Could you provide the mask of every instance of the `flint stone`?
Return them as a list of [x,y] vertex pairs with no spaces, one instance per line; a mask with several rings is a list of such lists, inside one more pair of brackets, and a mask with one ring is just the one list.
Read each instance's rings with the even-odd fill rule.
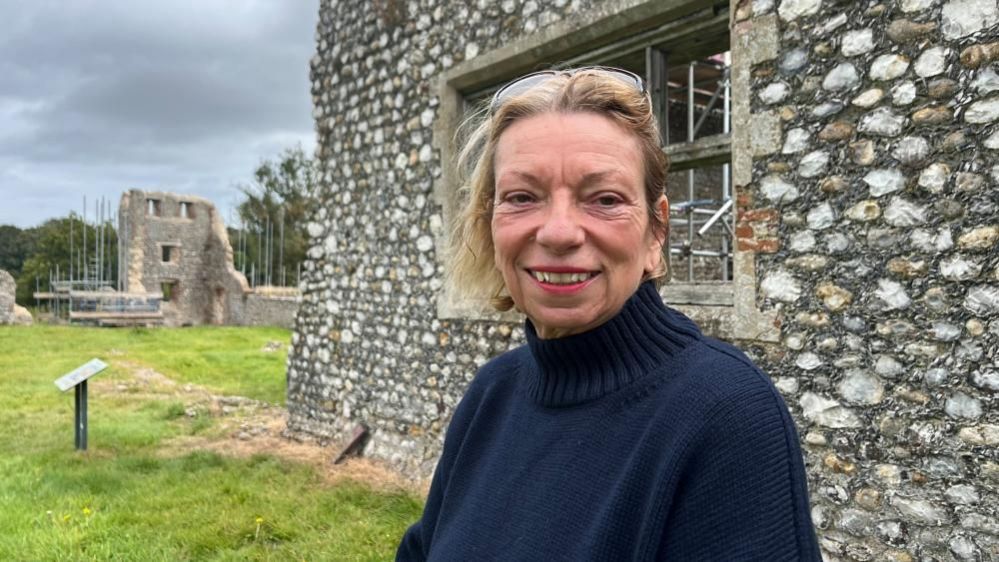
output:
[[776,203],[784,203],[793,201],[799,197],[799,191],[795,186],[787,182],[778,175],[770,174],[761,179],[760,184],[760,191],[761,195],[770,201]]
[[782,57],[779,65],[779,69],[783,74],[788,75],[795,74],[799,70],[807,65],[808,61],[808,51],[804,49],[799,48],[788,52]]
[[859,369],[850,369],[838,386],[839,394],[849,403],[861,405],[872,405],[880,403],[883,399],[884,393],[884,386],[878,377]]
[[778,269],[768,274],[762,281],[760,286],[763,293],[768,297],[775,300],[792,303],[796,301],[801,295],[801,288],[800,283],[792,274],[787,271],[782,269]]
[[952,396],[948,398],[945,404],[945,411],[950,417],[968,419],[977,419],[981,417],[982,413],[982,406],[981,401],[970,396],[962,392],[955,392]]
[[948,123],[953,120],[953,114],[951,110],[945,107],[939,106],[928,107],[918,110],[912,114],[913,123],[921,125],[938,125]]
[[960,522],[960,526],[970,529],[993,535],[999,535],[999,521],[992,517],[977,513],[968,513],[961,516]]
[[935,322],[930,331],[933,338],[938,341],[942,341],[946,342],[955,341],[961,336],[961,328],[949,322]]
[[970,288],[963,303],[964,308],[979,316],[989,316],[999,313],[999,287],[987,285],[980,285]]
[[917,75],[924,78],[928,78],[940,74],[946,70],[947,58],[950,52],[947,48],[937,46],[924,50],[914,63],[913,69]]
[[972,82],[971,86],[977,90],[979,94],[985,95],[999,90],[999,74],[991,66],[979,72],[975,79]]
[[782,149],[782,154],[790,154],[800,152],[808,147],[810,135],[805,129],[799,128],[794,128],[787,131],[785,142]]
[[844,105],[838,102],[831,101],[825,102],[813,108],[811,113],[814,118],[823,119],[839,112],[843,109]]
[[764,104],[771,105],[784,100],[789,93],[790,89],[788,85],[782,82],[775,82],[762,89],[759,94],[759,98]]
[[897,227],[906,227],[913,226],[926,222],[926,208],[899,197],[894,197],[889,204],[884,213],[885,220],[890,224]]
[[982,267],[980,263],[964,259],[961,255],[956,255],[941,261],[939,268],[941,275],[948,280],[957,281],[966,281],[974,279],[981,273]]
[[874,197],[879,197],[903,189],[905,185],[905,177],[899,170],[891,168],[879,168],[873,170],[865,175],[863,180],[870,188],[870,194]]
[[813,15],[818,12],[821,7],[821,0],[782,0],[778,8],[778,13],[781,18],[786,21],[791,21],[803,16]]
[[888,269],[892,272],[907,278],[923,277],[926,273],[928,269],[928,265],[926,261],[922,260],[914,261],[901,258],[894,258],[888,261]]
[[949,373],[947,369],[939,367],[928,369],[924,375],[924,380],[928,386],[934,387],[939,386],[945,383],[949,377]]
[[816,369],[824,364],[822,360],[814,353],[810,352],[806,352],[801,354],[796,358],[795,365],[801,369],[807,371]]
[[848,408],[844,407],[838,402],[811,392],[805,392],[799,400],[803,415],[807,419],[821,426],[832,428],[853,428],[862,426],[860,420],[856,414]]
[[983,142],[983,146],[988,149],[993,150],[999,150],[999,129],[998,129]]
[[903,164],[908,165],[915,165],[923,161],[929,153],[930,149],[929,144],[925,138],[908,136],[899,140],[896,144],[892,154],[894,158]]
[[850,57],[855,56],[869,52],[874,49],[873,29],[869,28],[849,31],[843,34],[841,41],[841,51],[844,56]]
[[983,424],[962,428],[958,433],[958,438],[967,443],[973,445],[983,445],[992,446],[999,445],[999,425]]
[[807,222],[810,229],[815,230],[823,230],[833,225],[835,218],[835,214],[830,204],[825,202],[809,211],[807,215]]
[[837,312],[842,310],[852,303],[853,298],[853,294],[845,289],[831,283],[823,283],[817,287],[816,294],[826,307],[833,312]]
[[922,23],[917,23],[907,19],[898,19],[893,21],[888,25],[887,33],[890,39],[897,43],[906,43],[920,38],[930,33],[936,29],[936,23],[932,22]]
[[972,103],[964,113],[964,118],[966,122],[973,124],[985,124],[990,123],[999,119],[999,95],[989,99]]
[[851,101],[851,104],[858,107],[869,108],[874,106],[881,101],[884,95],[884,91],[879,88],[872,88],[861,93]]
[[789,244],[791,250],[799,253],[810,252],[815,246],[816,242],[813,232],[805,230],[792,235]]
[[999,372],[992,370],[987,370],[985,371],[977,371],[973,373],[971,380],[972,384],[977,387],[986,390],[995,391],[999,391]]
[[869,199],[860,202],[853,206],[845,212],[845,216],[856,221],[869,221],[877,219],[881,216],[881,209],[876,200]]
[[870,78],[874,80],[886,81],[895,79],[903,75],[909,66],[909,59],[905,56],[894,54],[885,54],[876,58],[871,65],[869,73]]
[[883,303],[885,310],[895,310],[907,308],[911,304],[911,300],[900,283],[887,279],[879,279],[878,284],[878,288],[874,295]]
[[832,69],[825,77],[822,84],[823,88],[830,91],[841,91],[850,89],[857,85],[860,81],[860,77],[856,68],[852,63],[841,63]]
[[824,141],[838,141],[847,139],[852,136],[854,129],[852,124],[842,121],[835,121],[830,123],[819,132],[819,138]]
[[957,82],[948,78],[939,78],[930,82],[927,86],[927,93],[929,97],[936,99],[950,98],[958,91],[959,87]]
[[866,166],[871,164],[875,161],[874,142],[868,139],[861,139],[863,140],[854,141],[849,144],[851,158],[857,165]]
[[951,519],[946,509],[940,506],[937,506],[926,500],[904,498],[896,496],[891,499],[892,506],[895,507],[901,517],[911,522],[926,525],[940,525]]
[[803,177],[808,178],[816,177],[824,172],[828,165],[829,161],[829,153],[824,151],[813,151],[802,157],[798,167],[798,174]]
[[992,226],[981,227],[976,228],[962,235],[958,239],[958,247],[963,250],[980,251],[986,251],[991,249],[999,239],[999,228]]
[[825,237],[825,242],[828,253],[836,254],[846,251],[850,246],[850,239],[842,233],[838,232],[832,232]]
[[888,108],[879,108],[861,117],[858,131],[887,137],[894,137],[901,133],[905,122],[905,117],[896,114]]
[[925,10],[936,4],[937,0],[900,0],[899,6],[902,11],[906,13],[917,12]]
[[898,106],[903,106],[911,104],[915,100],[917,92],[915,84],[911,81],[904,81],[893,86],[891,91],[893,103]]
[[938,194],[942,192],[950,175],[950,169],[948,165],[943,163],[934,163],[924,169],[921,173],[917,184],[931,193]]
[[999,22],[999,8],[995,0],[951,0],[944,5],[942,11],[942,23],[941,27],[944,38],[951,40],[956,39],[970,35],[984,28],[989,27]]

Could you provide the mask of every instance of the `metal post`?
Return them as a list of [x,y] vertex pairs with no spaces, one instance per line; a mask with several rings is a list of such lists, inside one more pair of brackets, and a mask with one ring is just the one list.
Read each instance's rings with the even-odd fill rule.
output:
[[281,278],[281,285],[285,287],[285,269],[283,259],[284,235],[284,208],[282,207],[279,211],[279,229],[280,233],[279,240],[280,238],[279,247],[279,271]]
[[85,380],[75,386],[75,416],[74,425],[75,449],[85,451],[87,448],[87,381]]
[[[726,71],[722,77],[725,81],[724,85],[723,112],[723,132],[730,135],[730,112],[731,106],[730,93],[731,75],[730,64],[731,51],[727,51],[724,55],[724,62]],[[730,279],[729,267],[729,240],[727,235],[723,232],[722,237],[722,280],[726,281]],[[727,163],[722,166],[722,197],[723,201],[731,201],[732,197],[730,183],[730,164]]]
[[[691,62],[688,66],[688,109],[687,116],[688,142],[693,142],[695,133],[694,126],[694,105],[695,101],[694,90],[694,77],[695,63]],[[687,219],[688,233],[686,243],[692,246],[694,237],[693,208],[693,204],[687,208]],[[695,196],[694,189],[694,169],[692,168],[687,171],[688,183],[688,201],[694,201]],[[688,281],[693,281],[694,269],[693,253],[689,253],[687,257],[688,265]]]
[[87,211],[86,194],[83,197],[83,212],[82,216],[83,236],[82,256],[83,266],[82,271],[84,284],[86,281],[88,276],[87,257]]

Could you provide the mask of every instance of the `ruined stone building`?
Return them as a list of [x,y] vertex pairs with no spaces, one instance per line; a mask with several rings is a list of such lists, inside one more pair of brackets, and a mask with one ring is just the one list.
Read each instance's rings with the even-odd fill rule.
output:
[[119,246],[123,286],[126,293],[162,293],[161,309],[167,326],[208,324],[229,325],[274,325],[291,327],[297,306],[298,290],[267,287],[250,288],[244,275],[234,268],[232,250],[224,223],[211,201],[199,197],[162,192],[131,190],[122,195],[119,208]]
[[[682,205],[674,215],[674,281],[661,291],[666,302],[697,320],[705,332],[739,345],[773,378],[797,422],[810,481],[813,519],[827,560],[999,560],[999,358],[999,62],[999,2],[995,0],[721,0],[563,0],[323,2],[311,75],[319,157],[323,166],[322,209],[310,226],[311,244],[288,370],[289,430],[339,442],[361,423],[372,429],[365,455],[385,459],[414,475],[430,475],[451,414],[478,365],[524,340],[521,317],[491,313],[485,303],[458,301],[444,281],[442,256],[456,204],[455,130],[467,111],[512,77],[557,63],[618,65],[648,77],[655,108],[670,133],[667,146],[673,165],[671,200]],[[708,250],[693,233],[729,203]]]

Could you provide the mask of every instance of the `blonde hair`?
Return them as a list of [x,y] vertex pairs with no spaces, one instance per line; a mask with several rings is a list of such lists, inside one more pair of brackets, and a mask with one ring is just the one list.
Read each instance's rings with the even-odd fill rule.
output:
[[646,279],[655,279],[658,288],[667,280],[669,272],[668,218],[657,213],[657,202],[665,193],[668,160],[661,147],[660,132],[647,94],[613,77],[585,69],[558,74],[504,101],[496,109],[485,105],[463,123],[458,133],[472,129],[459,155],[458,172],[462,180],[459,195],[465,199],[451,231],[448,275],[451,286],[464,296],[476,300],[487,300],[499,311],[509,310],[515,305],[506,290],[501,273],[495,265],[491,226],[493,201],[495,193],[494,155],[500,135],[517,120],[549,112],[589,112],[605,116],[636,136],[642,153],[645,181],[644,191],[650,229],[664,237],[663,256],[656,270],[646,275]]

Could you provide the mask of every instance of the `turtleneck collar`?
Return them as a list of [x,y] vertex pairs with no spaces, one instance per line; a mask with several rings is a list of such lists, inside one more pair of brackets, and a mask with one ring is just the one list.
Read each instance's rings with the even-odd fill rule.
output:
[[692,321],[682,314],[665,306],[652,281],[641,284],[636,293],[629,298],[617,315],[605,323],[589,331],[557,339],[539,339],[532,323],[527,319],[525,329],[528,343],[534,362],[528,374],[527,392],[531,399],[543,406],[554,407],[571,406],[604,396],[641,378],[681,351],[691,342],[701,337],[700,331]]

